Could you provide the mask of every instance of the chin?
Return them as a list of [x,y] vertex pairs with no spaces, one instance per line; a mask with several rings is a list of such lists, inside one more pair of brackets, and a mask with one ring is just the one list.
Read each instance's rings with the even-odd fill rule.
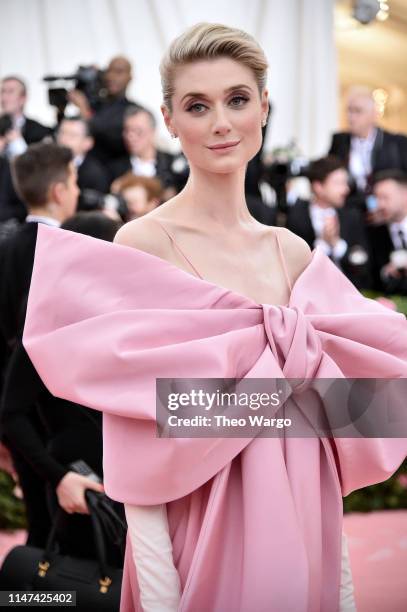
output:
[[228,161],[228,163],[220,164],[206,164],[204,167],[202,164],[201,168],[208,172],[215,174],[229,174],[237,172],[246,166],[248,162],[236,162]]
[[237,172],[243,168],[245,169],[250,160],[253,158],[256,153],[251,153],[251,152],[246,155],[232,156],[226,158],[226,157],[208,161],[204,164],[201,164],[201,168],[204,165],[206,170],[217,174],[227,174]]

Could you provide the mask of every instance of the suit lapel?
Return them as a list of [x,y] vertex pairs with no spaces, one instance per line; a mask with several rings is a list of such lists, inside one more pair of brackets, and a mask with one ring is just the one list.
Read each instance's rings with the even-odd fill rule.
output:
[[371,164],[372,174],[378,166],[379,157],[381,149],[382,151],[384,135],[383,130],[377,128],[376,136],[373,148],[371,154]]

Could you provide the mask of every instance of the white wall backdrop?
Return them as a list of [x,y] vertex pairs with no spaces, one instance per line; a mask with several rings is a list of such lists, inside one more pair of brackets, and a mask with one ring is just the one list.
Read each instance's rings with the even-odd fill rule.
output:
[[[68,74],[74,72],[79,64],[97,64],[103,68],[114,54],[126,54],[133,63],[135,76],[129,91],[130,97],[148,106],[159,116],[161,97],[158,64],[167,44],[186,27],[198,21],[215,21],[242,28],[253,34],[263,47],[270,62],[269,88],[274,110],[266,145],[267,149],[285,145],[294,137],[306,156],[322,155],[327,149],[330,133],[336,128],[337,118],[336,62],[333,31],[333,0],[206,0],[200,3],[189,0],[0,0],[0,77],[12,73],[22,76],[29,85],[29,100],[27,114],[50,125],[54,123],[55,113],[48,105],[46,88],[41,79],[46,74]],[[162,140],[167,138],[161,122],[160,133]]]

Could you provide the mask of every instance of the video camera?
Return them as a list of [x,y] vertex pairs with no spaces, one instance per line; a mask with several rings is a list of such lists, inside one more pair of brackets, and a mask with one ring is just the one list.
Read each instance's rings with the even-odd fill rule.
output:
[[13,127],[13,123],[11,115],[7,114],[4,114],[0,116],[0,137],[4,137]]
[[[59,81],[73,81],[73,88],[83,92],[87,99],[91,108],[95,109],[102,100],[106,97],[107,93],[104,81],[104,71],[100,70],[95,67],[91,66],[79,66],[75,74],[62,76],[50,75],[44,77],[43,81],[47,83],[55,83]],[[68,102],[68,90],[64,87],[56,87],[50,86],[48,90],[49,103],[57,108],[60,113],[63,113]]]

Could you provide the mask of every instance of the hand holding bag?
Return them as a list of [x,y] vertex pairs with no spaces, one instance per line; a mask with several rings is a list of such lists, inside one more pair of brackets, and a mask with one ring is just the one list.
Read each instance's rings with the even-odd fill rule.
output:
[[56,545],[56,535],[59,523],[63,518],[62,508],[57,514],[52,527],[45,550],[29,546],[18,546],[12,549],[5,559],[0,572],[0,590],[58,591],[76,591],[76,609],[80,612],[95,610],[99,612],[114,612],[119,610],[122,576],[122,569],[109,566],[106,560],[106,538],[111,539],[121,547],[124,543],[126,526],[107,501],[106,496],[87,489],[85,494],[91,518],[97,554],[97,560],[83,559],[57,553]]

